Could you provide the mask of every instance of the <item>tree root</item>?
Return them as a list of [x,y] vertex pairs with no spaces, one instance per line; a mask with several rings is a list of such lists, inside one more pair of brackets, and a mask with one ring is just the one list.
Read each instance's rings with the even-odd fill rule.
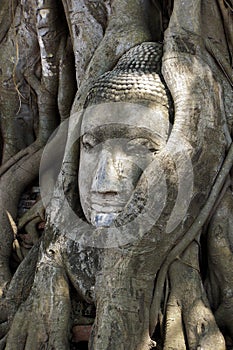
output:
[[21,229],[31,221],[36,218],[40,218],[41,221],[45,220],[45,210],[43,205],[42,200],[40,200],[36,203],[19,219],[18,223],[18,227],[19,231]]
[[225,350],[225,342],[223,337],[217,326],[202,285],[201,278],[198,268],[198,244],[194,241],[186,250],[182,256],[181,260],[173,262],[169,269],[169,275],[171,290],[167,305],[166,314],[165,341],[164,350],[194,350],[198,349],[213,350]]
[[216,201],[230,171],[233,165],[233,143],[232,143],[228,152],[227,156],[214,184],[208,199],[205,205],[198,216],[195,220],[191,227],[182,239],[170,252],[164,262],[159,272],[158,277],[156,284],[155,291],[153,299],[151,306],[150,329],[150,333],[153,334],[154,328],[157,322],[163,290],[164,284],[169,266],[171,263],[179,257],[197,236],[205,223]]
[[12,23],[12,19],[10,15],[9,17],[9,14],[13,14],[14,16],[15,9],[17,5],[17,0],[12,0],[14,1],[5,1],[1,3],[0,8],[0,44],[5,37]]
[[6,295],[0,301],[0,311],[1,309],[0,318],[0,337],[1,341],[0,344],[0,350],[2,345],[5,350],[5,343],[7,336],[9,330],[14,316],[21,303],[25,301],[29,294],[33,284],[36,267],[38,257],[38,253],[39,243],[33,247],[28,255],[23,261],[20,265],[12,279],[7,291]]
[[[1,226],[0,237],[1,241],[0,260],[1,267],[0,284],[0,294],[2,295],[4,289],[6,284],[10,281],[11,277],[11,273],[9,267],[9,258],[11,253],[14,236],[13,229],[9,220],[9,214],[13,221],[17,220],[16,219],[17,213],[17,207],[20,196],[24,189],[38,176],[38,172],[41,156],[42,150],[38,151],[26,160],[26,162],[22,162],[22,164],[16,164],[2,177],[1,182],[0,190],[1,194],[0,198],[1,216],[0,214]],[[9,189],[12,194],[10,198],[8,193]],[[7,216],[7,212],[9,213]]]
[[5,174],[8,170],[18,162],[22,160],[25,161],[28,159],[24,157],[30,156],[29,157],[38,151],[41,147],[40,143],[37,141],[35,141],[35,142],[17,153],[17,154],[11,157],[8,161],[1,165],[0,170],[0,177]]
[[18,230],[24,233],[18,233],[17,237],[20,239],[20,244],[18,248],[21,251],[19,252],[16,249],[16,254],[21,262],[29,252],[32,247],[37,243],[40,237],[38,230],[38,225],[45,222],[45,210],[41,199],[35,205],[31,208],[19,219],[18,224]]
[[34,284],[31,290],[29,297],[21,305],[18,309],[15,315],[9,332],[7,336],[7,341],[5,350],[10,350],[14,349],[21,350],[38,350],[43,348],[61,350],[68,349],[70,306],[69,285],[64,270],[59,262],[59,258],[54,251],[49,255],[42,253],[38,264],[38,270],[34,280]]
[[[1,213],[0,221],[1,225],[0,239],[3,243],[0,252],[0,264],[1,268],[0,275],[0,295],[2,295],[5,285],[11,279],[11,275],[9,267],[9,259],[11,252],[13,237],[11,226],[5,212],[7,210],[15,222],[17,215],[17,207],[19,198],[24,189],[38,176],[40,160],[42,149],[52,132],[59,122],[57,94],[59,82],[59,65],[62,59],[60,49],[60,43],[64,44],[63,38],[67,36],[64,32],[63,26],[61,26],[58,14],[58,6],[52,1],[47,2],[41,1],[38,5],[38,11],[43,13],[43,6],[48,13],[46,17],[46,24],[43,20],[43,16],[34,16],[38,22],[36,27],[37,31],[37,39],[33,39],[33,44],[38,40],[41,53],[42,73],[39,79],[35,72],[35,54],[37,57],[38,52],[35,53],[31,52],[33,59],[33,64],[27,66],[21,73],[22,79],[26,79],[30,88],[34,89],[37,95],[37,99],[39,115],[39,128],[37,138],[35,142],[20,152],[2,166],[0,172],[2,176],[1,181],[1,197],[0,201]],[[49,36],[43,35],[45,26],[52,33]],[[46,69],[47,64],[52,69],[49,75]],[[7,191],[11,193],[11,198],[9,198]],[[45,52],[49,54],[45,57],[43,56]],[[31,50],[35,49],[34,44]],[[13,43],[18,38],[14,38]],[[45,47],[50,49],[45,51]],[[63,55],[63,47],[61,49]],[[22,61],[24,57],[22,54]],[[64,72],[66,76],[66,69]],[[60,96],[62,102],[61,93]]]
[[232,254],[233,238],[233,197],[231,192],[229,189],[225,194],[225,195],[210,223],[207,235],[208,259],[208,264],[207,279],[206,283],[210,301],[215,312],[215,317],[218,325],[224,333],[228,333],[233,340],[233,278],[232,274],[233,268],[233,258]]

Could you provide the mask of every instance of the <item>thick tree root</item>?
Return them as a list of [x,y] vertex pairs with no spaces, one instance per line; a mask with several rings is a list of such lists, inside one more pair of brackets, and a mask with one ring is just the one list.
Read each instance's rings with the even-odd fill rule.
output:
[[201,229],[205,223],[216,201],[230,171],[233,165],[233,145],[232,143],[226,158],[213,187],[210,195],[205,205],[191,227],[180,242],[174,247],[168,255],[166,259],[159,272],[154,296],[151,308],[151,333],[153,333],[154,327],[157,321],[163,289],[164,284],[169,266],[174,260],[178,258],[198,235]]
[[32,288],[29,296],[26,301],[21,304],[14,318],[9,332],[7,336],[7,341],[5,350],[33,350],[48,349],[65,350],[69,348],[68,340],[69,336],[70,299],[68,282],[63,269],[60,264],[58,253],[49,250],[49,255],[42,253],[37,266],[37,273],[34,280],[34,284]]
[[5,37],[12,23],[12,19],[10,15],[9,17],[10,12],[13,16],[17,5],[17,0],[14,0],[10,2],[8,1],[2,2],[0,8],[0,44]]
[[207,286],[209,294],[208,296],[215,311],[215,317],[219,326],[223,331],[228,333],[233,340],[233,258],[232,250],[233,244],[233,197],[229,188],[222,201],[218,207],[215,214],[212,219],[209,226],[207,239],[208,253],[208,271]]
[[35,141],[35,142],[17,153],[17,154],[11,157],[8,161],[1,165],[0,170],[0,176],[4,175],[10,168],[23,159],[25,161],[35,153],[41,148],[41,146],[38,141]]
[[21,303],[26,300],[30,292],[31,288],[33,284],[38,256],[39,243],[32,248],[30,252],[20,265],[12,279],[7,291],[5,297],[0,300],[0,339],[6,336],[9,330],[14,316]]
[[169,275],[171,287],[171,291],[167,305],[166,316],[165,339],[164,350],[194,350],[198,349],[209,350],[225,350],[225,342],[223,337],[217,326],[206,297],[202,284],[200,274],[198,270],[198,244],[194,241],[186,250],[180,261],[175,261],[171,266],[169,270]]
[[[0,217],[1,226],[0,235],[1,242],[0,253],[0,264],[1,268],[0,273],[0,295],[2,296],[7,283],[11,280],[11,274],[9,266],[9,259],[12,249],[12,245],[14,238],[14,222],[16,222],[18,201],[22,192],[38,175],[39,164],[40,162],[42,150],[40,150],[34,154],[23,164],[15,164],[1,179],[0,194],[1,192],[0,201],[0,206],[1,210]],[[12,196],[10,198],[8,194],[9,188],[12,192]]]

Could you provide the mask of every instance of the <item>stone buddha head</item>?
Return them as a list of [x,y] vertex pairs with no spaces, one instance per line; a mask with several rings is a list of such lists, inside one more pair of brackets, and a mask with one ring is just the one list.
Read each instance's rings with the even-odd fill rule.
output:
[[81,136],[79,175],[79,189],[82,208],[87,221],[96,227],[108,227],[112,225],[119,214],[123,211],[131,196],[145,168],[155,159],[156,155],[165,146],[169,133],[169,106],[167,92],[164,84],[161,79],[160,67],[161,47],[154,43],[144,43],[132,49],[123,56],[113,70],[99,77],[88,94],[85,110],[81,127]]

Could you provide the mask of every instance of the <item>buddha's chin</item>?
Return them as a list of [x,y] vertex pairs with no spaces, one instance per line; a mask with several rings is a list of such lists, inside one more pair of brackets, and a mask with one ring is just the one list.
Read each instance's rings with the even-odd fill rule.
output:
[[119,212],[113,212],[109,213],[101,212],[97,212],[93,210],[91,213],[91,224],[96,227],[110,227],[114,225],[114,222],[116,218],[119,214]]

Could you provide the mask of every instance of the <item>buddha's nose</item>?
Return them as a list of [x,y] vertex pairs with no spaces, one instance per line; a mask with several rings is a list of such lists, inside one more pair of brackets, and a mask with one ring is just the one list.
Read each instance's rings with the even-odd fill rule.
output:
[[102,150],[96,169],[93,180],[92,185],[92,189],[91,187],[92,192],[103,194],[115,195],[119,193],[121,188],[120,184],[119,173],[117,166],[117,162],[118,161],[114,160],[113,156],[110,151],[106,150]]

